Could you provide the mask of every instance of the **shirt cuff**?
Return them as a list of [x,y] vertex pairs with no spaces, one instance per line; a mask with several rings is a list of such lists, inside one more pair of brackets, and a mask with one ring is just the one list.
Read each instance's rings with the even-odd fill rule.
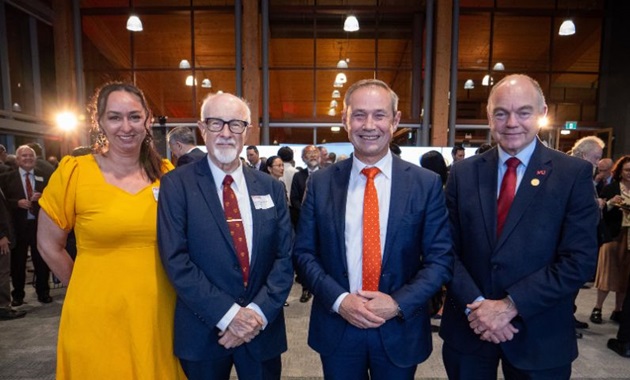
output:
[[238,312],[240,310],[241,306],[235,303],[231,306],[231,307],[221,319],[217,324],[216,326],[221,332],[225,331],[231,322]]
[[[485,300],[485,297],[481,296],[479,296],[472,302],[479,302]],[[466,316],[468,316],[471,312],[472,311],[468,308],[466,308],[465,311]]]
[[337,313],[339,313],[339,309],[340,305],[345,298],[347,296],[351,293],[348,292],[344,292],[337,298],[332,307],[333,311],[334,311]]
[[258,305],[254,303],[250,303],[245,307],[252,310],[259,314],[262,318],[263,320],[263,324],[262,329],[263,331],[266,327],[268,323],[268,321],[266,317]]

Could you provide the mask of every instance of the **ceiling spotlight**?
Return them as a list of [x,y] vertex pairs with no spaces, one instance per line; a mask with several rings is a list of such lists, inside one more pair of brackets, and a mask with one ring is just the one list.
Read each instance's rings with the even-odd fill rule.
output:
[[190,69],[191,67],[191,66],[188,60],[184,59],[182,59],[179,64],[179,68],[182,69]]
[[141,20],[137,17],[139,16],[131,15],[128,19],[126,26],[127,30],[134,32],[138,32],[143,30],[143,26]]
[[335,116],[336,114],[336,110],[334,108],[330,108],[328,111],[328,115],[331,116]]
[[353,15],[348,15],[344,23],[344,31],[348,32],[352,32],[360,30],[359,29],[359,23],[357,18]]
[[196,78],[192,78],[194,77],[191,75],[187,76],[185,83],[187,87],[188,86],[192,87],[193,85],[196,86],[197,84]]
[[330,104],[330,108],[336,108],[338,105],[337,101],[335,100],[331,100]]
[[334,90],[332,93],[332,97],[333,99],[337,99],[341,97],[340,92],[339,90]]
[[505,69],[504,64],[502,62],[498,62],[494,65],[493,70],[496,71],[504,71]]
[[211,88],[212,86],[212,84],[210,80],[206,78],[206,79],[203,80],[201,86],[203,88]]
[[331,132],[336,133],[340,131],[342,129],[338,126],[333,126],[330,128]]
[[469,90],[474,89],[474,83],[472,79],[467,79],[464,85],[464,89]]
[[343,84],[347,82],[347,78],[345,74],[343,73],[338,73],[336,77],[335,82],[338,83],[336,82]]
[[561,36],[565,36],[572,35],[576,33],[576,29],[575,25],[572,20],[568,19],[567,19],[560,26],[558,34]]
[[348,68],[348,64],[346,60],[342,59],[340,59],[337,64],[337,68],[340,69],[346,69]]

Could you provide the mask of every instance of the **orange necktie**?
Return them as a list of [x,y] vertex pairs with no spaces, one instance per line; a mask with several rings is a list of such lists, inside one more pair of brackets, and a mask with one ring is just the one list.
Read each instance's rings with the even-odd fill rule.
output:
[[363,251],[362,262],[363,266],[362,289],[370,291],[377,291],[379,286],[379,280],[381,269],[381,253],[380,232],[379,209],[378,198],[374,180],[375,176],[381,171],[375,167],[370,168],[365,168],[360,172],[367,177],[367,179],[364,196],[363,213]]
[[497,237],[500,236],[506,219],[515,195],[517,179],[516,169],[520,163],[519,159],[515,157],[511,157],[506,161],[507,169],[504,175],[501,185],[499,197],[497,203]]
[[235,181],[230,175],[226,175],[223,181],[223,203],[225,216],[227,221],[237,255],[237,258],[242,270],[244,284],[247,288],[248,283],[249,269],[250,269],[247,243],[244,230],[243,223],[235,194],[230,185]]

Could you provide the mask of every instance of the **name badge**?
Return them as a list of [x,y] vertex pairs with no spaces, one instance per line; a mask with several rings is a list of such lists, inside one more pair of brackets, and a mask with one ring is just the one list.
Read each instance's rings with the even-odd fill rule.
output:
[[44,180],[44,178],[40,176],[35,176],[34,175],[35,181],[39,182],[43,182]]
[[266,195],[251,195],[252,199],[255,209],[263,209],[261,210],[268,209],[274,207],[274,204],[272,199],[270,195],[268,194]]

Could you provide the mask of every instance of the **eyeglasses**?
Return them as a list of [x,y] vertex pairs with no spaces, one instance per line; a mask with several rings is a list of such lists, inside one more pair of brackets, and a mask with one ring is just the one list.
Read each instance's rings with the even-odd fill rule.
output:
[[243,133],[250,123],[246,121],[234,119],[228,121],[218,118],[207,117],[204,121],[207,130],[211,132],[221,132],[227,123],[229,129],[232,133],[239,134]]
[[282,164],[275,164],[270,166],[278,168],[285,166]]

